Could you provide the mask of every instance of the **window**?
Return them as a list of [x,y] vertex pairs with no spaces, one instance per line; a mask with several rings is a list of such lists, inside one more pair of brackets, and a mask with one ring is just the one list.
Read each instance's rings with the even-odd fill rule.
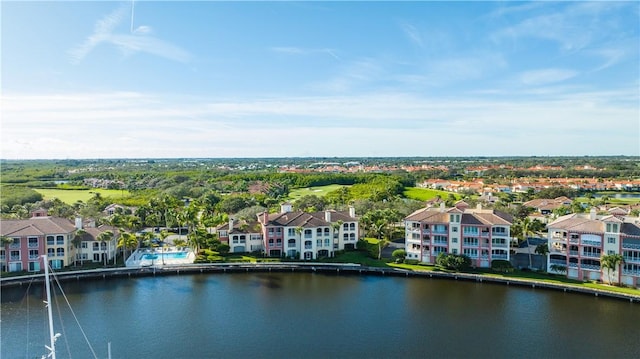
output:
[[323,246],[322,245],[322,240],[320,239],[318,239],[316,245],[319,247]]
[[288,228],[287,233],[290,236],[294,236],[295,234],[295,228]]
[[272,245],[274,244],[274,239],[269,239],[268,242],[271,246]]
[[59,245],[64,245],[64,236],[60,235],[59,235],[57,236],[56,237],[56,244]]
[[37,249],[38,245],[38,238],[36,237],[29,237],[28,240],[28,247],[32,247],[30,248],[36,247]]
[[93,245],[93,250],[95,251],[99,250],[99,244],[98,242],[94,242]]
[[10,251],[10,260],[20,260],[20,251],[18,250],[14,250]]
[[458,250],[457,249],[453,249],[452,252],[452,254],[458,254]]
[[458,232],[458,227],[456,226],[452,226],[452,232]]
[[296,246],[296,242],[295,239],[289,239],[288,242],[288,246],[289,248],[294,247]]
[[355,230],[355,223],[350,223],[349,226],[350,230]]
[[60,257],[64,257],[64,248],[56,248],[56,255]]
[[101,242],[100,245],[102,251],[103,249],[103,251],[107,249],[107,243],[105,242]]
[[12,237],[13,241],[10,245],[11,248],[19,248],[20,246],[20,238],[13,238]]
[[324,234],[325,236],[329,236],[330,235],[330,231],[328,227],[326,228],[324,228]]
[[608,237],[608,243],[611,244],[615,244],[616,242],[616,241],[614,237]]
[[6,253],[4,249],[0,249],[0,260],[5,260],[6,256]]
[[88,246],[87,242],[81,242],[81,248],[85,249],[89,247]]
[[46,237],[47,245],[54,245],[54,236],[48,236]]
[[506,234],[506,228],[504,227],[494,227],[493,229],[492,227],[492,232],[495,234]]
[[614,250],[608,250],[607,253],[608,255],[612,255],[616,253],[615,252]]
[[29,262],[29,271],[35,272],[40,270],[40,266],[39,262]]
[[39,255],[39,251],[36,249],[30,249],[29,252],[29,259],[38,259]]
[[458,243],[458,238],[456,237],[452,237],[452,243]]
[[344,223],[343,226],[343,230],[348,230],[349,226],[348,227],[348,223]]
[[463,229],[463,233],[466,234],[473,235],[477,235],[478,233],[478,228],[476,227],[464,227]]
[[355,235],[356,237],[355,233],[350,233],[350,240],[354,241],[355,239]]
[[330,240],[329,238],[325,238],[324,243],[324,244],[326,247],[330,246]]
[[277,238],[276,241],[276,243],[279,247],[282,243],[282,239],[281,238]]

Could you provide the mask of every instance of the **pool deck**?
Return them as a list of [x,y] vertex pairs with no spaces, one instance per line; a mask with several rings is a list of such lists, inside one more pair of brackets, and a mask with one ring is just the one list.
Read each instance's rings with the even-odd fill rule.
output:
[[[132,254],[126,261],[125,266],[131,268],[154,267],[159,268],[168,265],[179,265],[192,264],[196,257],[193,251],[189,248],[165,247],[167,248],[153,248],[155,249],[141,248],[136,250]],[[171,258],[166,255],[171,254],[184,252],[188,252],[186,258]],[[147,254],[154,254],[159,257],[156,259],[148,259],[142,258]]]

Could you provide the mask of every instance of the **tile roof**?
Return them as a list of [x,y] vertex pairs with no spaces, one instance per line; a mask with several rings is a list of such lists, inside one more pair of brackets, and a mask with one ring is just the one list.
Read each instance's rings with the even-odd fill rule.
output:
[[8,236],[39,236],[49,234],[66,234],[75,231],[75,225],[69,219],[54,217],[33,217],[33,218],[21,220],[4,220],[0,221],[0,234]]
[[467,210],[463,212],[459,211],[459,209],[441,211],[439,208],[423,208],[414,212],[405,218],[406,221],[413,221],[437,223],[449,223],[449,213],[462,213],[461,223],[468,225],[511,225],[513,221],[512,217],[508,214],[493,210],[479,209]]

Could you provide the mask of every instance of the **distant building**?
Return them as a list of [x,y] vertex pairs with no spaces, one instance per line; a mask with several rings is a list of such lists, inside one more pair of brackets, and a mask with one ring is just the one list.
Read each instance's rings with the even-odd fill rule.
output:
[[405,229],[405,248],[407,255],[406,259],[414,259],[424,263],[435,264],[437,256],[441,253],[463,254],[471,258],[473,265],[477,267],[491,267],[491,261],[496,259],[509,260],[510,230],[512,218],[507,214],[492,210],[480,208],[470,209],[465,202],[460,201],[453,208],[446,208],[443,202],[439,208],[424,208],[416,211],[404,219]]

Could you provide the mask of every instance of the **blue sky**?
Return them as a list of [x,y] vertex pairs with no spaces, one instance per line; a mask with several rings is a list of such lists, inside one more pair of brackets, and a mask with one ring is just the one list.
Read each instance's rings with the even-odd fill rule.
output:
[[640,2],[331,2],[317,1],[295,2],[165,2],[159,1],[55,2],[1,1],[1,159],[58,158],[107,158],[372,156],[640,155]]

